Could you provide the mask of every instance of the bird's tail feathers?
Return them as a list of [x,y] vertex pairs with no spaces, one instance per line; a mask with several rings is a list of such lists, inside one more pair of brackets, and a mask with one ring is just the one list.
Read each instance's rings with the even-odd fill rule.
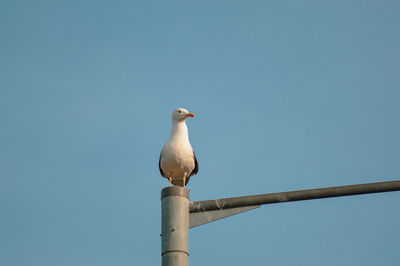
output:
[[189,181],[190,177],[187,177],[184,185],[183,182],[184,179],[172,179],[172,184],[176,186],[180,186],[183,187],[187,185]]

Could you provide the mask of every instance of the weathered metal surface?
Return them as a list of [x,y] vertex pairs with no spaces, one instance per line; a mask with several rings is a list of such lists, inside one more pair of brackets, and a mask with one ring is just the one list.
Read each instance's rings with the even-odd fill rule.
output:
[[182,189],[182,187],[176,186],[168,186],[170,187],[165,187],[161,192],[161,199],[165,198],[163,197],[174,196],[181,196],[186,198],[189,199],[190,190],[186,189],[187,188]]
[[362,184],[343,186],[332,187],[313,189],[285,192],[248,196],[229,198],[225,198],[213,200],[198,201],[190,203],[190,213],[202,212],[227,209],[234,208],[260,205],[293,201],[307,200],[324,198],[346,196],[362,194],[396,191],[400,190],[400,180],[384,182]]
[[161,194],[162,206],[162,226],[161,231],[162,245],[162,249],[161,253],[162,257],[162,266],[189,266],[189,190],[183,187],[171,186],[163,189]]
[[191,228],[195,227],[221,219],[237,214],[257,208],[261,207],[259,206],[248,206],[250,207],[245,207],[226,209],[209,211],[205,212],[200,212],[190,213],[189,220],[189,228]]

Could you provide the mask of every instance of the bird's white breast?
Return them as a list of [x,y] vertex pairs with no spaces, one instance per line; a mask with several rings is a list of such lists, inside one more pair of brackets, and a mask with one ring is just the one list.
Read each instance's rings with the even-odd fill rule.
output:
[[176,142],[170,141],[172,142],[167,142],[164,146],[162,154],[161,163],[161,167],[167,177],[178,178],[183,178],[186,174],[186,177],[192,172],[195,166],[193,151],[190,143],[180,142]]

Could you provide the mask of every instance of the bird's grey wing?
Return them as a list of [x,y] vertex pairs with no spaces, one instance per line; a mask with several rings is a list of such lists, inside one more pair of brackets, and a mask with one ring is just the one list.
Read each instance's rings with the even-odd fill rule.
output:
[[190,177],[198,173],[199,167],[199,165],[195,154],[193,150],[194,162],[195,160],[195,166],[191,173],[190,173],[189,177],[186,178],[185,186],[186,186],[190,179]]
[[163,151],[161,151],[159,159],[159,169],[160,173],[163,177],[167,177],[166,176],[161,167],[161,159]]
[[190,176],[197,174],[199,169],[199,165],[194,151],[193,152],[194,159],[195,163],[195,166],[192,172],[191,172]]

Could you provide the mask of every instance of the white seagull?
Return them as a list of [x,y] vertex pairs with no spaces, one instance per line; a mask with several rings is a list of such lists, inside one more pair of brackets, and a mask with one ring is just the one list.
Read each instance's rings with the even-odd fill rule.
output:
[[168,140],[164,145],[159,158],[159,169],[162,176],[169,179],[170,184],[184,187],[189,181],[190,177],[198,173],[199,165],[196,157],[189,140],[188,131],[186,120],[189,117],[195,117],[195,115],[182,108],[176,108],[172,114],[172,131]]

